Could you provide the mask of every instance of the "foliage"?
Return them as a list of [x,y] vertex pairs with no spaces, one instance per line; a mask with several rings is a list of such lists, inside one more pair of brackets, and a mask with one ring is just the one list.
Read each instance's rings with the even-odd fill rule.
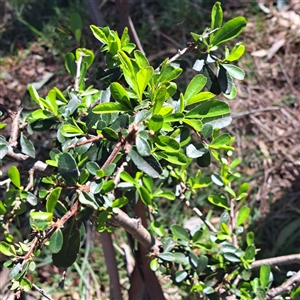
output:
[[[48,159],[33,166],[30,174],[41,172],[42,177],[29,177],[29,181],[25,182],[16,166],[9,168],[6,194],[0,205],[2,228],[5,240],[0,243],[0,251],[10,259],[4,265],[10,269],[11,290],[27,291],[32,287],[27,275],[36,268],[35,258],[45,246],[51,253],[54,266],[66,268],[74,264],[85,235],[84,224],[89,219],[99,232],[113,231],[112,222],[124,228],[150,251],[150,267],[153,271],[170,276],[173,283],[188,294],[217,299],[222,295],[235,295],[242,299],[266,299],[272,283],[272,273],[269,265],[261,264],[259,274],[253,274],[251,264],[255,259],[256,251],[253,233],[245,231],[250,212],[245,200],[250,186],[246,181],[235,187],[233,182],[242,176],[235,170],[241,160],[232,160],[234,137],[220,130],[231,123],[230,110],[228,102],[214,98],[221,93],[229,99],[234,99],[237,92],[233,79],[243,80],[245,73],[231,62],[239,61],[245,50],[243,43],[238,43],[230,50],[226,45],[223,58],[217,56],[220,45],[238,36],[246,26],[246,20],[242,17],[237,17],[223,24],[223,13],[219,1],[212,8],[210,27],[201,34],[191,33],[194,40],[173,59],[166,59],[156,68],[150,65],[145,55],[130,42],[127,28],[120,38],[116,32],[107,27],[101,28],[92,25],[91,29],[95,37],[101,42],[106,64],[102,79],[107,87],[100,90],[86,84],[89,70],[94,60],[94,52],[82,47],[66,55],[65,66],[75,84],[65,92],[53,87],[43,99],[32,86],[28,87],[30,96],[39,108],[22,115],[26,125],[18,141],[20,152],[35,160],[35,146],[27,136],[33,132],[50,130],[55,132],[54,148],[50,151]],[[172,224],[166,228],[155,218],[160,214],[162,198],[169,201],[181,201],[193,210],[202,221],[202,225],[188,230],[179,224]],[[140,200],[147,209],[151,223],[147,232],[156,240],[154,244],[143,240],[141,231],[146,229],[140,224],[130,231],[131,218],[120,209],[125,207],[128,212]],[[214,207],[213,214],[219,218],[219,224],[213,225],[192,203],[197,194],[205,188],[213,185],[218,187],[217,192],[211,193],[207,199]],[[178,59],[187,52],[196,53],[193,68],[197,73],[190,81],[183,92],[179,91],[175,81],[183,72]],[[20,240],[10,234],[10,223],[24,213],[30,205],[29,221],[32,232],[30,239]],[[0,137],[0,158],[13,157],[13,144]],[[81,37],[81,20],[74,14],[71,21],[71,29],[79,45]],[[210,166],[212,159],[218,163],[220,169],[208,177],[202,175],[202,168]],[[189,167],[197,163],[197,172],[188,172]],[[38,186],[37,194],[32,191],[32,186]]]

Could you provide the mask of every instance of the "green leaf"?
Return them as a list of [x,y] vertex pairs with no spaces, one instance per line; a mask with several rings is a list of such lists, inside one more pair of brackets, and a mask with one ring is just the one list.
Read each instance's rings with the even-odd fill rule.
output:
[[229,74],[234,78],[238,80],[243,80],[245,76],[245,72],[240,68],[234,65],[230,64],[222,64],[221,66],[226,69]]
[[210,165],[211,161],[211,156],[209,150],[207,153],[198,158],[197,157],[197,162],[198,166],[203,167],[208,167]]
[[212,41],[213,46],[214,45],[218,45],[222,43],[232,39],[238,36],[245,28],[247,23],[245,18],[243,17],[237,17],[233,19],[232,19],[224,24],[224,26],[217,32]]
[[99,206],[95,199],[93,194],[91,193],[92,192],[88,193],[84,191],[77,191],[79,195],[78,199],[81,204],[85,205],[94,209],[97,210]]
[[218,78],[210,67],[209,67],[206,62],[203,67],[203,74],[207,79],[206,88],[211,92],[216,95],[220,94],[221,93],[221,89],[218,82]]
[[98,114],[103,114],[120,112],[127,111],[132,111],[129,108],[119,103],[111,102],[107,102],[105,103],[101,103],[98,105],[93,109],[93,113]]
[[125,171],[122,171],[120,175],[120,177],[123,181],[131,183],[134,185],[138,184],[137,183],[132,177],[130,174]]
[[161,86],[157,88],[154,92],[154,96],[152,102],[154,103],[153,110],[153,114],[155,114],[159,113],[166,99],[167,90],[165,85],[161,85]]
[[184,254],[184,253],[179,252],[175,252],[174,255],[175,258],[174,261],[175,262],[179,264],[181,264],[185,265],[189,263],[189,260],[188,262],[187,258]]
[[48,212],[36,212],[32,211],[34,212],[30,212],[29,217],[30,225],[33,230],[39,231],[43,231],[47,229],[52,223],[53,214]]
[[256,250],[255,246],[251,245],[252,246],[248,246],[245,251],[245,258],[246,260],[250,260],[254,259],[254,258],[256,254]]
[[4,205],[2,201],[0,201],[0,215],[4,215],[6,212],[7,211],[5,206]]
[[228,201],[225,195],[221,194],[219,195],[212,195],[208,196],[208,201],[213,204],[219,207],[226,208],[224,209],[229,209],[228,202]]
[[152,221],[151,223],[151,227],[156,234],[161,237],[164,236],[164,230],[160,222],[156,221]]
[[23,277],[22,277],[19,283],[20,283],[20,289],[24,292],[26,293],[30,291],[32,287],[31,284],[31,283],[27,278]]
[[178,283],[179,283],[185,280],[186,279],[188,275],[187,271],[183,270],[179,271],[178,270],[175,274],[175,282]]
[[55,89],[51,89],[48,94],[46,98],[47,104],[48,104],[47,107],[50,111],[52,111],[55,116],[57,116],[58,112],[58,106],[56,100],[56,91]]
[[154,114],[148,122],[148,126],[149,130],[153,130],[154,132],[158,132],[162,128],[164,119],[160,114]]
[[80,245],[80,235],[79,231],[74,224],[74,222],[71,222],[63,231],[63,244],[61,250],[57,253],[52,254],[53,264],[57,267],[61,267],[66,268],[72,265],[76,260]]
[[154,197],[165,198],[169,200],[175,200],[176,197],[174,193],[170,191],[164,190],[166,191],[163,191],[159,192],[154,194],[156,195],[153,195]]
[[8,171],[8,176],[14,185],[18,188],[22,187],[21,186],[20,175],[19,171],[16,166],[12,166]]
[[244,53],[245,51],[245,46],[243,44],[239,43],[235,45],[230,53],[225,59],[226,61],[230,61],[230,62],[238,60]]
[[201,92],[196,95],[192,97],[188,100],[186,105],[188,106],[194,104],[211,99],[216,95],[212,93],[207,91],[203,91],[205,92]]
[[182,240],[188,242],[190,241],[190,237],[186,230],[181,226],[175,224],[171,226],[171,230],[173,235],[177,237],[177,238]]
[[204,124],[202,129],[201,130],[201,135],[204,137],[202,138],[207,138],[211,136],[213,129],[212,125],[208,123],[209,124]]
[[61,229],[58,228],[52,235],[49,241],[50,242],[49,247],[50,252],[53,253],[58,253],[61,249],[63,245],[63,235]]
[[250,187],[249,183],[246,182],[244,183],[239,187],[238,192],[238,197],[242,194],[247,194],[248,191]]
[[197,272],[200,273],[204,271],[207,266],[208,262],[208,257],[204,255],[201,255],[198,259],[198,261]]
[[136,140],[136,146],[138,153],[142,156],[149,156],[151,152],[151,149],[149,144],[147,140],[148,139],[146,139],[140,135],[137,135]]
[[65,57],[65,67],[67,71],[72,77],[73,78],[75,78],[76,74],[76,67],[77,67],[74,54],[72,53],[67,53]]
[[114,173],[116,166],[116,164],[112,163],[110,164],[105,166],[103,170],[104,171],[104,175],[106,176],[110,176]]
[[160,253],[159,252],[158,257],[161,259],[165,261],[174,261],[175,259],[174,254],[170,252],[162,252],[164,253]]
[[270,281],[270,276],[271,270],[269,265],[265,264],[263,264],[260,269],[260,284],[262,289],[265,289],[268,285],[268,284]]
[[222,9],[221,4],[220,2],[216,2],[213,7],[211,13],[211,30],[213,30],[222,26],[223,18],[223,13]]
[[110,127],[106,127],[102,129],[102,133],[104,137],[110,141],[115,141],[119,139],[119,137],[117,133],[111,128]]
[[120,197],[122,198],[118,198],[112,203],[112,207],[115,208],[120,208],[124,206],[128,203],[128,199],[125,197]]
[[102,29],[94,25],[91,25],[90,28],[92,31],[94,35],[101,43],[106,44],[108,43],[108,40],[104,32],[105,29],[108,29],[108,27],[106,27],[102,28]]
[[68,185],[73,185],[77,182],[79,175],[79,171],[75,160],[71,154],[67,153],[64,153],[58,156],[58,171],[61,175]]
[[198,132],[202,130],[203,125],[201,121],[198,119],[184,119],[183,122],[188,125],[196,131]]
[[228,104],[220,100],[211,100],[197,106],[190,111],[186,114],[186,118],[204,118],[220,116],[230,113],[230,109]]
[[8,256],[16,256],[17,254],[15,249],[14,246],[7,243],[3,241],[1,241],[0,244],[0,252],[5,255]]
[[176,153],[156,152],[156,154],[157,156],[166,160],[170,162],[171,163],[178,165],[186,165],[187,163],[187,159],[185,155],[181,153]]
[[147,67],[149,67],[149,63],[147,59],[143,53],[141,51],[137,50],[135,52],[134,50],[134,55],[136,63],[137,63],[140,68],[141,69]]
[[158,161],[151,155],[142,157],[136,152],[132,149],[131,149],[128,154],[130,158],[131,158],[133,162],[138,168],[139,169],[147,174],[152,177],[155,178],[159,177],[161,175],[162,171],[161,167]]
[[248,232],[246,238],[247,245],[249,246],[253,245],[255,237],[253,232]]
[[154,272],[156,272],[157,271],[159,267],[159,263],[158,263],[157,259],[152,259],[150,263],[150,269]]
[[43,109],[44,109],[44,107],[40,100],[40,98],[36,90],[33,85],[29,85],[28,90],[31,98]]
[[126,54],[126,53],[120,50],[118,52],[119,58],[121,62],[121,65],[125,79],[129,86],[137,93],[138,93],[138,90],[137,85],[135,72],[131,61],[129,57]]
[[82,28],[82,21],[80,15],[77,13],[72,13],[71,16],[70,21],[70,25],[72,32],[75,37],[79,45],[80,43]]
[[237,218],[236,225],[239,226],[245,222],[249,216],[250,212],[250,208],[246,206],[244,206],[239,209]]
[[224,183],[221,177],[222,176],[220,176],[217,174],[212,174],[211,176],[212,182],[216,184],[218,186],[224,186]]
[[84,133],[81,129],[80,127],[70,124],[63,124],[61,127],[61,134],[66,137],[73,137],[81,135],[85,134]]
[[[228,146],[228,144],[232,143],[234,139],[227,133],[223,133],[225,134],[222,134],[213,140],[209,145],[209,147],[215,149],[219,149],[223,147],[223,146]],[[227,150],[228,147],[226,147]]]
[[198,150],[193,144],[191,144],[186,147],[186,153],[187,157],[192,158],[197,158],[202,156],[208,152],[209,151],[205,148],[204,147]]
[[57,202],[60,196],[62,188],[61,187],[57,187],[51,191],[47,199],[46,206],[46,208],[47,212],[52,213],[53,213]]
[[99,165],[97,163],[93,161],[89,161],[88,163],[87,161],[86,168],[89,172],[90,174],[95,175],[96,175],[96,171],[100,169]]
[[151,67],[148,67],[140,69],[136,75],[136,79],[138,88],[138,94],[139,100],[141,103],[143,95],[143,94],[147,86],[153,75],[154,71],[155,70]]
[[137,189],[138,192],[143,203],[147,205],[152,206],[152,197],[148,191],[144,186],[139,186]]
[[110,88],[111,94],[114,99],[115,100],[125,107],[132,109],[130,99],[126,91],[122,85],[117,82],[113,82],[110,86]]
[[115,184],[113,180],[109,180],[105,182],[104,182],[101,192],[102,193],[104,194],[109,192],[113,190],[115,188]]
[[[189,100],[203,89],[207,81],[207,78],[201,74],[199,74],[192,78],[192,79],[188,85],[184,94],[184,98],[187,104],[188,102],[189,104]],[[187,105],[189,105],[188,103]]]
[[222,92],[226,94],[230,94],[232,90],[233,82],[231,75],[227,71],[223,66],[224,65],[219,65],[218,70],[218,82]]
[[178,152],[180,149],[180,144],[174,139],[167,136],[163,136],[161,135],[156,139],[154,139],[155,144],[159,149],[164,150],[168,152]]

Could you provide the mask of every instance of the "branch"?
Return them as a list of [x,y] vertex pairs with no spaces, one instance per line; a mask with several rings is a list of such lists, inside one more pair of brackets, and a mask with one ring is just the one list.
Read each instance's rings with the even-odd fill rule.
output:
[[254,270],[260,268],[263,264],[267,264],[271,267],[282,265],[296,264],[300,264],[300,252],[299,254],[295,254],[270,258],[254,261],[251,265],[251,269]]
[[154,255],[158,255],[160,253],[160,249],[162,245],[160,241],[153,238],[146,228],[141,224],[141,220],[139,219],[134,218],[130,218],[127,214],[120,209],[116,208],[114,208],[114,212],[116,213],[113,217],[114,222],[125,229],[127,232],[131,234],[134,239],[135,239],[145,247],[150,253]]
[[265,299],[272,299],[277,296],[290,291],[293,287],[294,284],[296,284],[300,283],[300,271],[298,271],[295,275],[290,278],[285,282],[281,285],[275,288],[273,288],[268,292],[267,293],[267,298]]
[[53,300],[53,298],[52,298],[45,293],[44,291],[34,284],[32,284],[32,287],[35,289],[43,296],[47,299],[49,300]]

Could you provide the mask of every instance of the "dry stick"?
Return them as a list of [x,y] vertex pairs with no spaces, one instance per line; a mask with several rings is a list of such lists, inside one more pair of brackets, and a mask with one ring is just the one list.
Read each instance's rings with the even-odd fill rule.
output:
[[12,119],[10,136],[9,140],[9,144],[12,146],[17,146],[17,141],[19,134],[19,120],[21,113],[23,109],[22,107],[19,107],[17,111],[18,112],[11,112],[10,115],[11,119]]
[[47,299],[50,300],[54,300],[54,299],[47,295],[44,291],[45,290],[40,289],[39,287],[34,284],[32,284],[32,287],[35,289],[43,296]]
[[285,282],[281,285],[275,288],[272,288],[269,292],[268,290],[267,295],[266,299],[272,299],[277,296],[290,291],[293,288],[294,284],[299,284],[300,282],[300,271],[298,271],[295,275],[290,278]]
[[247,115],[260,113],[261,112],[272,111],[276,111],[282,109],[279,107],[268,107],[264,108],[252,110],[248,110],[248,111],[241,112],[234,114],[232,114],[232,118],[238,118],[243,117]]
[[267,264],[271,267],[276,266],[293,264],[297,263],[300,264],[300,253],[296,254],[289,255],[276,257],[270,258],[254,261],[251,265],[251,269],[254,270],[260,268],[263,264]]
[[145,54],[145,53],[142,46],[141,42],[137,33],[135,29],[134,25],[130,16],[128,18],[128,23],[130,31],[132,35],[133,40],[137,47],[141,52]]

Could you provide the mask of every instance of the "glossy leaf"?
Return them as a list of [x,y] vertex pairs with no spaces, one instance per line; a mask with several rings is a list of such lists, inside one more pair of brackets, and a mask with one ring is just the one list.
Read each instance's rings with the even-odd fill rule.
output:
[[122,105],[130,109],[132,108],[131,104],[130,99],[126,91],[122,85],[117,82],[113,82],[110,86],[110,88],[111,94],[115,101],[119,102]]
[[101,103],[98,105],[93,109],[93,113],[98,114],[104,114],[120,112],[126,111],[130,111],[131,109],[119,103],[113,102],[104,102],[106,103]]
[[227,55],[225,61],[230,61],[230,62],[238,60],[244,53],[245,51],[245,46],[243,44],[239,43],[235,45],[228,56]]
[[209,150],[208,152],[201,156],[202,157],[197,158],[197,162],[198,166],[203,167],[208,167],[210,165],[211,161],[211,156]]
[[172,225],[171,228],[172,234],[177,237],[177,238],[182,240],[188,242],[190,241],[190,237],[186,230],[182,227],[178,225]]
[[220,116],[230,113],[230,109],[228,104],[222,101],[218,100],[211,100],[206,102],[205,102],[197,106],[191,110],[186,114],[186,118],[204,118]]
[[174,139],[167,136],[162,136],[162,135],[153,141],[155,141],[155,144],[159,149],[164,150],[168,152],[178,152],[180,149],[180,144]]
[[8,176],[14,185],[18,188],[22,187],[21,186],[20,174],[19,171],[16,166],[13,166],[9,168],[8,172]]
[[122,198],[118,198],[112,203],[112,207],[115,208],[120,208],[124,206],[128,203],[128,199],[125,197],[120,197]]
[[65,67],[68,72],[72,77],[73,78],[75,78],[76,74],[76,69],[77,65],[76,67],[75,57],[73,53],[67,53],[65,57]]
[[162,128],[164,119],[160,114],[154,114],[148,122],[148,126],[149,130],[153,130],[154,132],[158,132]]
[[211,13],[211,30],[218,28],[220,28],[222,26],[223,18],[223,13],[222,9],[221,4],[220,2],[216,2],[213,7]]
[[58,228],[52,235],[50,238],[49,243],[49,249],[51,252],[52,253],[58,253],[61,249],[63,245],[63,235],[61,229]]
[[221,93],[221,89],[219,85],[218,78],[210,67],[205,63],[203,67],[203,73],[206,78],[207,78],[206,88],[211,92],[216,95],[218,95]]
[[229,209],[227,197],[226,199],[225,195],[219,194],[221,195],[212,195],[208,196],[208,201],[213,204],[219,207],[226,208],[224,209]]
[[63,230],[63,244],[61,250],[57,253],[52,254],[53,264],[57,267],[61,267],[66,268],[72,265],[75,261],[77,257],[78,251],[79,253],[80,239],[80,234],[73,221]]
[[184,270],[180,270],[182,271],[177,271],[175,274],[175,282],[179,283],[186,279],[186,278],[188,275],[188,273]]
[[46,203],[46,208],[47,212],[52,213],[53,213],[57,202],[60,196],[62,188],[61,187],[57,187],[53,189],[48,196]]
[[143,203],[147,205],[152,206],[152,197],[148,191],[144,186],[139,186],[137,189],[138,192],[141,199]]
[[93,194],[85,192],[86,191],[80,191],[78,192],[79,196],[78,199],[81,204],[85,205],[94,209],[97,210],[99,206],[94,197]]
[[186,105],[188,106],[189,105],[195,104],[201,102],[211,99],[216,95],[212,93],[207,91],[203,91],[205,92],[201,92],[196,95],[192,97],[188,100]]
[[192,79],[188,85],[184,94],[184,98],[187,104],[188,105],[190,99],[197,94],[203,89],[205,85],[207,80],[206,77],[201,74],[199,74],[192,78]]
[[239,226],[245,222],[249,216],[250,214],[250,208],[246,206],[244,206],[240,208],[238,212],[237,218],[236,225]]
[[139,100],[142,101],[142,97],[145,90],[147,86],[153,75],[154,71],[152,67],[148,67],[140,69],[136,75],[136,79],[138,88],[138,92]]
[[33,212],[35,211],[31,212],[30,213],[29,217],[30,225],[33,230],[40,231],[46,230],[52,223],[53,214],[48,212]]
[[0,252],[5,255],[8,256],[16,256],[17,254],[15,249],[14,246],[7,243],[3,241],[1,241],[0,244]]
[[147,140],[148,139],[143,138],[141,135],[137,135],[136,140],[136,146],[138,153],[142,156],[149,156],[151,152],[151,149],[149,144]]
[[187,157],[192,158],[197,158],[202,156],[208,152],[209,151],[205,148],[202,148],[198,150],[193,144],[189,144],[186,148],[186,153]]
[[223,66],[224,65],[219,65],[218,70],[218,81],[221,91],[226,94],[230,94],[232,90],[233,81],[231,76]]
[[214,45],[218,45],[222,43],[232,39],[238,36],[245,28],[247,23],[245,18],[243,17],[237,17],[233,19],[232,19],[225,23],[223,27],[217,32],[212,41],[213,46]]
[[266,264],[263,264],[260,268],[260,284],[263,289],[265,289],[267,287],[270,280],[270,276],[271,272],[270,266]]
[[68,185],[74,185],[76,182],[79,176],[79,171],[75,160],[71,154],[67,153],[64,153],[59,156],[58,161],[58,170],[61,175],[64,179]]
[[228,64],[222,64],[221,66],[226,69],[226,70],[229,74],[231,76],[236,79],[241,80],[243,80],[245,76],[245,72],[240,68],[234,65]]
[[139,169],[147,174],[152,177],[155,178],[159,177],[162,172],[162,171],[161,167],[159,163],[152,155],[142,157],[134,150],[132,148],[128,154],[130,158],[131,158],[133,162],[138,168]]
[[160,259],[167,261],[174,261],[175,259],[174,254],[170,252],[162,252],[164,253],[159,253],[158,256]]
[[197,271],[200,273],[204,271],[207,266],[208,262],[208,257],[204,255],[201,255],[198,259]]

